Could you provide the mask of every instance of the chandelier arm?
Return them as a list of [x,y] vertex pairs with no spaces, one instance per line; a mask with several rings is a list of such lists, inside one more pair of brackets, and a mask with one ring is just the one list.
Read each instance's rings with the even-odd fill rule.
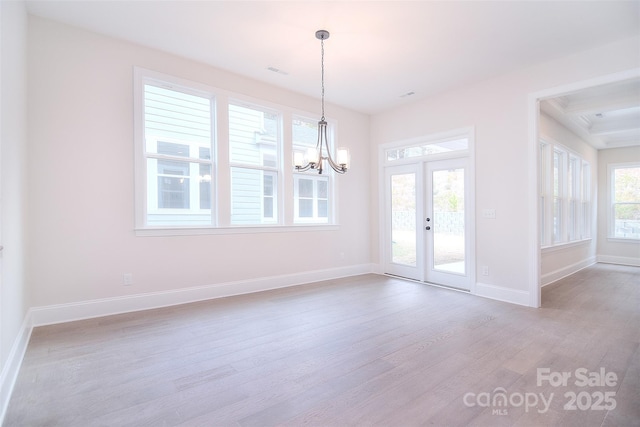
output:
[[327,159],[332,169],[336,172],[342,174],[344,174],[347,170],[346,168],[342,166],[337,164],[333,161],[331,157],[327,157],[326,159]]
[[324,141],[326,148],[327,155],[326,158],[330,164],[331,168],[337,171],[341,169],[336,163],[333,159],[329,145],[329,143],[327,135],[327,130],[326,125],[325,125],[322,130],[322,137]]
[[334,161],[331,152],[329,145],[329,141],[327,135],[327,128],[326,122],[322,129],[322,137],[324,141],[324,144],[326,148],[327,155],[325,158],[333,170],[338,173],[343,174],[345,173],[347,169],[345,167],[338,164]]
[[308,170],[312,168],[311,164],[309,163],[308,163],[304,166],[297,166],[295,167],[296,171],[301,172],[307,171]]

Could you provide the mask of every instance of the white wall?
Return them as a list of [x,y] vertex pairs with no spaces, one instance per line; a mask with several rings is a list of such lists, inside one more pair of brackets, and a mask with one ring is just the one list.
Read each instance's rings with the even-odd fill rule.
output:
[[636,241],[622,242],[619,240],[610,240],[608,237],[608,209],[609,205],[608,192],[608,165],[617,163],[640,162],[640,147],[624,147],[626,148],[605,149],[598,152],[599,163],[598,180],[598,234],[597,255],[598,261],[603,262],[623,264],[640,266],[640,243]]
[[541,137],[549,139],[554,143],[558,143],[577,154],[590,165],[591,179],[591,195],[592,207],[591,216],[592,220],[591,233],[592,238],[587,241],[543,249],[541,255],[541,284],[545,285],[575,272],[596,262],[597,208],[597,187],[598,151],[554,119],[543,113],[540,115],[539,128]]
[[[640,67],[640,40],[636,37],[528,68],[496,78],[431,97],[372,117],[371,140],[376,145],[469,126],[476,126],[476,246],[477,266],[489,266],[490,276],[477,276],[491,289],[509,299],[520,298],[529,291],[531,272],[539,268],[531,254],[537,250],[538,242],[528,230],[530,224],[537,224],[537,211],[530,206],[537,197],[530,167],[535,164],[530,157],[531,131],[529,95],[541,91]],[[496,219],[483,219],[480,213],[486,208],[495,208]],[[379,261],[378,238],[373,238],[372,258]],[[377,180],[371,194],[373,207],[379,204]],[[372,232],[378,229],[378,212],[373,210]],[[371,163],[378,165],[377,150],[371,150]]]
[[[351,149],[352,169],[338,179],[340,226],[338,230],[161,237],[135,236],[134,229],[133,67],[137,66],[310,112],[318,111],[319,100],[299,95],[172,55],[31,16],[29,22],[29,117],[31,122],[29,177],[30,229],[29,284],[33,292],[33,306],[39,307],[134,295],[184,290],[213,285],[228,285],[226,293],[247,291],[246,282],[275,276],[300,275],[310,271],[364,266],[370,269],[369,248],[369,165],[367,161],[369,117],[327,104],[328,116],[338,122],[338,141]],[[134,285],[127,287],[122,285],[122,273],[132,273]],[[168,303],[178,293],[172,293],[164,301]],[[221,189],[220,197],[228,197],[228,191]]]
[[0,255],[0,366],[2,373],[0,377],[0,422],[22,354],[18,348],[23,348],[28,337],[23,335],[22,325],[29,305],[28,293],[25,284],[25,270],[26,196],[27,190],[26,175],[27,120],[26,100],[27,88],[26,70],[27,66],[26,52],[27,40],[27,14],[23,3],[2,1],[0,5],[0,40],[1,44],[0,91],[1,104],[0,109],[0,243],[4,248]]

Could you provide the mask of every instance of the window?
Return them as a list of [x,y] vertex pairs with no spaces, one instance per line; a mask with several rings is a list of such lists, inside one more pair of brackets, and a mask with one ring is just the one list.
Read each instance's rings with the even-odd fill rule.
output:
[[[332,183],[332,172],[327,168],[324,175],[318,175],[317,171],[313,170],[294,174],[294,223],[320,223],[325,224],[330,222],[330,190]],[[292,124],[293,144],[293,152],[304,152],[309,148],[315,148],[317,141],[317,121],[298,116],[294,116]],[[327,131],[330,147],[333,148],[333,129],[330,122]]]
[[540,199],[540,238],[541,246],[553,246],[591,238],[591,174],[589,163],[559,144],[541,140],[540,147],[539,177]]
[[[136,67],[134,71],[136,232],[140,235],[231,233],[250,227],[313,226],[335,225],[335,193],[333,171],[327,170],[322,176],[317,171],[295,172],[292,161],[282,161],[296,152],[315,146],[317,141],[317,120],[307,118],[289,108]],[[335,141],[335,122],[329,121],[328,138],[332,148]]]
[[609,215],[610,223],[610,231],[609,235],[611,238],[626,239],[640,239],[640,164],[617,164],[613,165],[609,165],[610,189],[610,193],[609,198],[611,202]]
[[567,230],[567,237],[568,241],[573,241],[577,239],[577,236],[580,229],[578,210],[578,204],[580,200],[580,195],[578,191],[580,184],[580,176],[578,173],[580,169],[580,159],[573,155],[569,155],[567,179],[567,201],[568,207]]
[[280,134],[281,118],[278,112],[272,111],[263,107],[234,102],[229,104],[229,145],[231,173],[231,225],[245,224],[252,225],[277,222],[277,193],[280,149],[281,141]]
[[547,210],[548,200],[548,192],[550,175],[548,171],[549,169],[548,152],[550,147],[546,143],[542,142],[540,143],[539,164],[540,169],[538,172],[540,178],[539,187],[539,198],[540,202],[539,206],[540,212],[539,211],[540,225],[540,245],[545,246],[549,244],[546,231],[548,220]]
[[564,152],[557,149],[553,150],[553,195],[553,224],[552,243],[558,243],[563,241],[563,235],[562,230],[564,225],[563,216],[564,186],[564,171],[563,167],[564,159]]
[[581,226],[581,236],[586,239],[591,237],[592,220],[591,211],[591,169],[589,163],[583,160],[582,165],[582,177],[581,181],[582,185],[581,208],[580,222]]
[[211,207],[212,179],[212,96],[174,87],[168,87],[161,82],[146,80],[143,87],[144,97],[144,156],[146,160],[146,211],[145,224],[152,226],[178,226],[211,225],[212,221]]
[[386,150],[386,161],[395,161],[407,158],[430,156],[437,154],[449,153],[468,150],[469,146],[469,142],[468,138],[453,137],[451,138],[447,138],[424,142],[412,146],[399,148],[391,148]]

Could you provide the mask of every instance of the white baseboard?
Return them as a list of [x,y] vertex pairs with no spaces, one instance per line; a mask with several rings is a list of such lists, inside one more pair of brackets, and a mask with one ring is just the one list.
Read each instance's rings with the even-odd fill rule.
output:
[[475,286],[474,295],[515,304],[526,306],[530,306],[530,296],[528,291],[524,291],[507,288],[481,283],[476,283]]
[[614,264],[626,265],[631,266],[640,266],[640,258],[636,257],[624,257],[604,255],[597,255],[597,262],[603,263]]
[[575,273],[596,263],[597,261],[595,257],[589,257],[589,258],[554,271],[547,273],[541,275],[541,286],[543,287],[563,278]]
[[369,264],[351,266],[247,280],[173,290],[116,297],[39,307],[30,308],[31,326],[40,326],[111,315],[157,308],[262,291],[304,284],[319,281],[335,279],[373,272],[373,266]]
[[24,319],[19,332],[13,344],[7,359],[0,374],[0,425],[2,425],[4,420],[10,399],[29,341],[32,329],[30,316],[28,312]]

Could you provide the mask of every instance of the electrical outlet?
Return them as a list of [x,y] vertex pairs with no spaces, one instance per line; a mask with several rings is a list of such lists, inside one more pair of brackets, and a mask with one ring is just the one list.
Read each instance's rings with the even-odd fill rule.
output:
[[483,217],[489,219],[495,219],[496,217],[496,210],[494,209],[483,209],[482,214]]
[[133,284],[133,282],[132,273],[124,273],[123,276],[123,285],[125,286],[129,286]]
[[488,276],[489,274],[489,267],[487,266],[482,266],[481,269],[481,274],[484,276]]

